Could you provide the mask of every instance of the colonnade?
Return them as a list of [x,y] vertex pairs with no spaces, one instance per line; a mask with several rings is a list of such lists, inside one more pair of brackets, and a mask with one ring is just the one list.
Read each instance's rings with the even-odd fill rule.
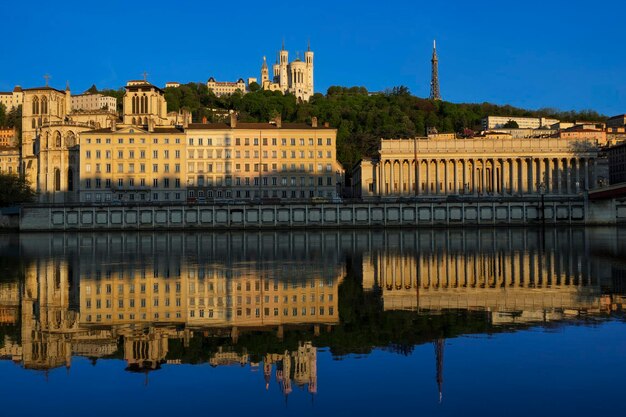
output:
[[382,159],[377,167],[380,186],[376,188],[379,195],[413,196],[418,195],[527,195],[537,194],[569,195],[595,188],[597,181],[597,158],[552,157],[548,158],[521,157],[519,158],[465,158],[459,159],[417,158],[417,167],[414,159]]
[[375,279],[380,287],[387,291],[430,290],[453,288],[568,288],[598,284],[592,281],[591,265],[582,254],[571,256],[565,256],[557,252],[517,252],[507,253],[503,252],[487,254],[483,253],[451,253],[439,252],[418,257],[381,254],[373,259]]

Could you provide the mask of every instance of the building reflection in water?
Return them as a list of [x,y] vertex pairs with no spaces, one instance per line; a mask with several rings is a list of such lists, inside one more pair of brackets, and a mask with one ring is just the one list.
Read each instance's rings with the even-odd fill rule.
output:
[[[0,355],[30,369],[44,370],[71,365],[72,356],[85,356],[95,362],[100,358],[124,358],[128,371],[147,372],[166,364],[205,362],[213,366],[235,365],[261,367],[267,388],[275,381],[286,396],[296,384],[311,393],[317,393],[317,337],[333,343],[333,329],[340,325],[339,309],[350,310],[339,298],[341,283],[347,279],[362,279],[362,290],[378,299],[383,312],[403,310],[411,314],[439,314],[445,311],[486,311],[490,326],[510,326],[561,320],[577,316],[605,315],[622,308],[624,293],[620,231],[605,232],[581,229],[551,229],[545,233],[532,229],[462,230],[381,231],[220,234],[106,234],[24,235],[19,238],[20,279],[0,281],[0,325],[20,331],[5,332]],[[442,334],[433,338],[437,385],[442,396],[445,339]],[[269,337],[274,341],[270,352],[248,351],[254,341]]]

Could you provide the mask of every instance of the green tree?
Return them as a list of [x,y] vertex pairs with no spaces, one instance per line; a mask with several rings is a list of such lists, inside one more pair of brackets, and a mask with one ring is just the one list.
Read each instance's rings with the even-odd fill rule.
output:
[[0,127],[6,126],[6,119],[7,115],[6,112],[6,108],[4,104],[2,103],[0,103]]
[[514,129],[515,129],[519,128],[519,124],[515,121],[513,120],[508,120],[503,126],[503,128]]
[[0,173],[0,206],[6,206],[30,202],[34,201],[36,194],[26,179],[14,173]]
[[250,82],[249,88],[248,86],[250,92],[255,92],[260,90],[261,88],[261,86],[256,82],[252,82],[251,84]]

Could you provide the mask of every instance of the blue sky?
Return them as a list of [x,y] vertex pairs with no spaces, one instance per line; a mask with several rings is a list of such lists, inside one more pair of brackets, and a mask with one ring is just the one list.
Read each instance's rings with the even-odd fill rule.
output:
[[272,63],[283,38],[292,58],[305,50],[308,38],[315,53],[315,91],[324,92],[330,85],[363,86],[374,91],[405,84],[417,96],[428,96],[432,39],[437,38],[440,67],[441,92],[444,99],[454,102],[492,102],[530,108],[552,107],[564,110],[594,109],[609,115],[626,112],[626,55],[622,50],[626,35],[623,31],[626,4],[617,0],[602,1],[594,3],[578,1],[420,1],[348,2],[319,0],[314,2],[208,2],[187,0],[146,2],[110,0],[96,4],[82,1],[53,2],[36,0],[3,4],[0,14],[4,17],[0,32],[4,45],[0,60],[0,90],[10,90],[17,84],[27,87],[42,85],[45,72],[52,76],[51,85],[62,89],[68,79],[73,91],[81,92],[94,83],[100,88],[119,88],[129,79],[140,78],[145,69],[151,82],[161,86],[167,81],[205,81],[210,75],[219,80],[258,77],[263,55]]

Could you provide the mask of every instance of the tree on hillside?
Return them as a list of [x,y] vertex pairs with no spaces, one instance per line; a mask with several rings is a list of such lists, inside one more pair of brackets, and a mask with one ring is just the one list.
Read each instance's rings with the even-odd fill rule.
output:
[[36,195],[34,191],[30,186],[27,180],[13,173],[0,173],[0,207],[30,202],[34,201]]
[[6,108],[4,104],[2,103],[0,103],[0,127],[6,126]]
[[503,126],[503,128],[512,129],[517,129],[519,128],[519,124],[517,122],[513,120],[508,120]]

